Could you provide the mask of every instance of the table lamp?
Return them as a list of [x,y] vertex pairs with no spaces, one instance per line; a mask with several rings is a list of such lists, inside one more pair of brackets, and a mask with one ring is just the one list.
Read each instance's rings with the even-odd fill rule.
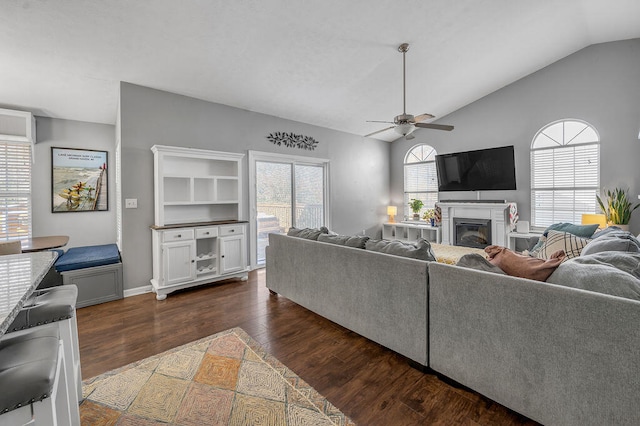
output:
[[607,227],[606,215],[602,214],[582,214],[582,218],[581,223],[584,225],[594,224],[598,224],[599,226],[598,230],[599,229],[603,229]]
[[397,213],[397,207],[395,206],[388,206],[387,209],[387,213],[389,216],[389,221],[390,223],[394,223],[395,222],[395,218],[394,217]]

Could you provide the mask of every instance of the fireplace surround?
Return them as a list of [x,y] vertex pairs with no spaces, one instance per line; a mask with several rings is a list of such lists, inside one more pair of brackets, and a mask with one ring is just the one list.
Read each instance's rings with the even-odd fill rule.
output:
[[441,208],[442,215],[441,219],[442,235],[441,240],[443,244],[456,245],[455,224],[453,218],[461,218],[477,220],[490,220],[490,226],[489,224],[490,233],[487,237],[489,244],[494,245],[507,246],[508,242],[508,234],[513,227],[511,218],[517,211],[517,207],[514,203],[497,201],[496,202],[488,201],[449,201],[436,203]]

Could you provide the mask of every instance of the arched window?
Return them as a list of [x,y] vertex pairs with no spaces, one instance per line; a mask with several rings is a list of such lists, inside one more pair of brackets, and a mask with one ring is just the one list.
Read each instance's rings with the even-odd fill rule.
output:
[[424,202],[423,211],[428,208],[433,208],[438,200],[438,185],[435,161],[436,152],[434,148],[425,144],[421,144],[414,147],[406,154],[404,162],[404,208],[405,216],[411,216],[413,213],[409,207],[408,204],[411,199],[419,199]]
[[541,129],[534,137],[531,147],[531,203],[532,207],[531,218],[533,226],[545,227],[558,222],[580,223],[582,213],[596,213],[596,196],[599,192],[600,178],[600,139],[596,130],[589,124],[581,120],[567,119],[551,123]]

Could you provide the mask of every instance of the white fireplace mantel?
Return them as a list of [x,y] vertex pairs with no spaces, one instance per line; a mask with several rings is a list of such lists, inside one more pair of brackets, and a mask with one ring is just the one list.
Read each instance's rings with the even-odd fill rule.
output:
[[454,234],[454,223],[453,218],[482,219],[491,219],[491,244],[503,246],[507,247],[508,239],[507,233],[511,230],[510,210],[513,205],[515,209],[515,203],[451,202],[438,202],[437,205],[441,208],[442,214],[441,221],[442,231],[441,244],[455,245]]

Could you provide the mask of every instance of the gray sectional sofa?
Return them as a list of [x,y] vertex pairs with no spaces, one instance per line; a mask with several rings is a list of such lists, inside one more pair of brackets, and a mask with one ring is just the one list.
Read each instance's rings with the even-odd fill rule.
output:
[[[550,425],[640,425],[640,300],[521,278],[479,270],[407,258],[300,238],[272,234],[267,249],[267,288],[339,324],[496,401],[540,423]],[[627,265],[631,276],[618,280],[618,271],[607,271],[607,258],[594,254],[592,281],[600,283],[610,277],[616,295],[616,283],[623,282],[622,294],[634,294],[634,278],[640,284],[640,253],[629,253]],[[566,279],[562,272],[563,263],[547,281]],[[566,262],[567,268],[576,268],[575,259]],[[584,286],[587,279],[579,278],[577,286]]]

